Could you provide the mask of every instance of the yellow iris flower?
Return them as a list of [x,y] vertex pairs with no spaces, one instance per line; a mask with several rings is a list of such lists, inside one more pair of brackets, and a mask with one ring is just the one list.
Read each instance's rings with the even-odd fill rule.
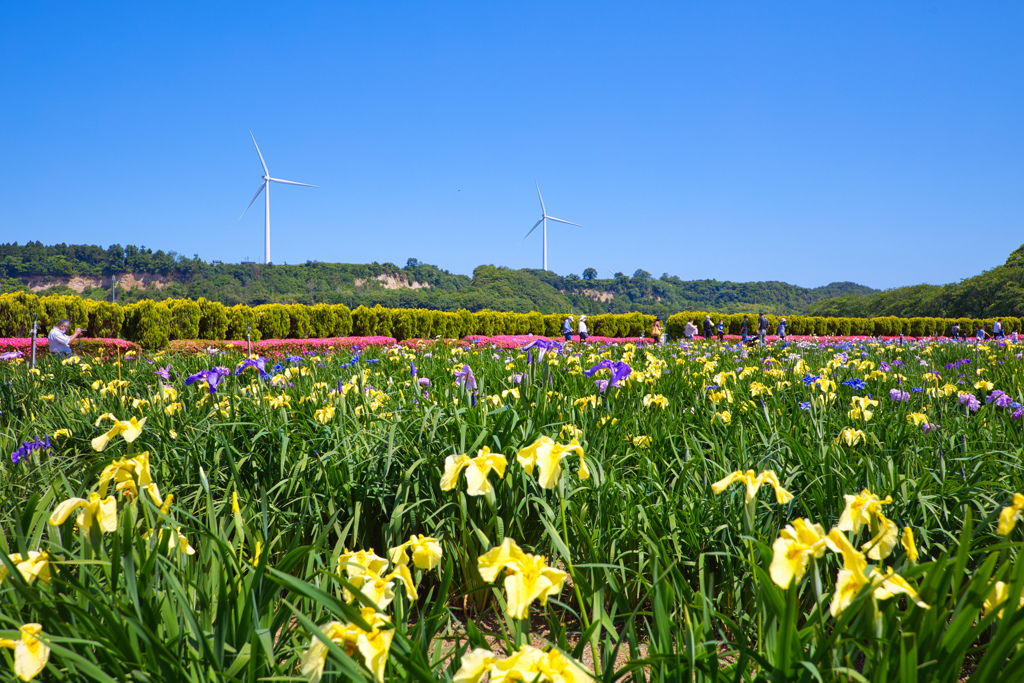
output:
[[439,565],[443,553],[440,543],[436,538],[419,535],[411,535],[408,541],[389,550],[389,558],[393,564],[400,566],[408,565],[410,551],[413,563],[417,568],[430,571]]
[[974,388],[980,390],[984,392],[991,392],[995,385],[991,382],[983,380],[980,380],[974,384]]
[[658,394],[653,395],[649,394],[642,399],[643,406],[647,408],[654,406],[664,409],[668,407],[669,403],[668,399],[662,395]]
[[152,483],[149,460],[149,452],[145,451],[132,458],[122,458],[105,467],[100,474],[98,486],[100,496],[105,496],[111,479],[116,483],[116,488],[131,500],[138,494],[138,488],[148,488]]
[[862,419],[865,421],[869,421],[873,415],[873,411],[869,410],[870,407],[878,405],[878,401],[866,397],[854,396],[851,401],[851,410],[847,413],[851,419]]
[[35,623],[28,623],[19,627],[20,639],[16,640],[6,639],[0,639],[0,647],[12,649],[15,651],[13,669],[15,674],[23,681],[30,681],[44,669],[49,657],[50,649],[40,637],[42,630],[41,624]]
[[874,537],[861,547],[868,550],[868,557],[875,560],[880,560],[889,556],[899,539],[899,528],[881,512],[881,506],[891,504],[893,499],[889,496],[882,500],[865,488],[857,495],[845,495],[846,506],[837,525],[839,531],[850,531],[857,534],[866,523]]
[[1009,506],[1003,508],[1000,514],[998,523],[997,534],[1005,536],[1010,534],[1013,530],[1024,509],[1024,495],[1015,492],[1013,499],[1013,503]]
[[530,645],[525,644],[507,658],[498,658],[491,650],[480,648],[467,652],[462,658],[460,668],[453,678],[453,683],[478,683],[486,673],[491,683],[510,683],[514,681],[533,681],[553,683],[581,683],[593,681],[593,677],[577,662],[552,649],[546,653]]
[[786,588],[794,581],[798,582],[804,577],[810,557],[821,558],[827,549],[824,528],[819,524],[812,523],[810,519],[796,519],[791,525],[787,525],[773,545],[773,558],[770,568],[770,574],[773,581],[781,587]]
[[916,412],[915,413],[911,413],[906,416],[908,424],[912,426],[919,427],[927,423],[928,421],[928,417],[925,413]]
[[910,527],[905,527],[901,538],[901,542],[907,554],[908,559],[912,562],[917,562],[919,555],[914,538],[913,533]]
[[492,492],[493,488],[488,479],[488,475],[493,471],[497,473],[499,478],[503,478],[507,465],[507,460],[504,455],[490,452],[489,447],[484,446],[478,451],[478,455],[472,459],[467,454],[449,455],[445,462],[445,470],[440,483],[440,487],[442,491],[452,490],[456,486],[460,472],[466,468],[467,493],[472,496],[486,495]]
[[131,443],[138,438],[146,421],[146,417],[139,420],[134,417],[129,421],[118,420],[108,413],[106,413],[97,420],[97,426],[102,419],[112,419],[115,423],[108,432],[102,435],[95,437],[92,441],[92,447],[97,451],[103,451],[112,439],[121,434],[127,443]]
[[[1009,585],[1001,581],[996,581],[994,584],[990,593],[984,602],[983,608],[986,616],[1009,599]],[[1003,618],[1005,608],[1000,608],[998,614],[999,619]],[[1024,595],[1019,600],[1019,607],[1024,607]]]
[[746,484],[746,493],[745,502],[749,503],[755,498],[761,485],[767,483],[774,489],[777,501],[779,505],[787,504],[795,497],[783,488],[775,472],[770,470],[755,475],[753,469],[745,472],[737,471],[732,473],[712,485],[712,489],[715,494],[720,494],[728,488],[733,483],[740,482]]
[[[361,611],[362,618],[372,628],[366,631],[354,625],[333,621],[320,628],[322,637],[335,643],[351,655],[358,651],[365,665],[374,675],[378,682],[383,683],[387,658],[395,630],[390,627],[389,619],[372,608],[364,607]],[[319,683],[322,677],[328,651],[327,647],[320,637],[314,637],[310,647],[301,658],[301,673],[309,678],[310,683]]]
[[83,508],[77,518],[77,524],[85,533],[89,533],[93,523],[98,523],[101,531],[105,533],[115,532],[117,528],[117,516],[116,501],[111,495],[102,500],[99,494],[94,492],[89,494],[89,499],[73,498],[64,501],[54,510],[49,519],[49,524],[56,526],[63,524],[75,509]]
[[861,430],[857,430],[848,427],[844,429],[836,439],[836,443],[845,443],[849,446],[854,446],[862,442],[866,443],[867,437],[865,433]]
[[574,437],[568,444],[560,444],[545,436],[541,436],[534,443],[518,452],[517,459],[519,463],[525,470],[527,474],[532,475],[535,467],[539,468],[538,482],[543,488],[553,489],[557,483],[561,474],[561,462],[571,451],[579,454],[580,463],[578,475],[580,479],[588,479],[590,474],[585,461],[583,448]]
[[327,424],[334,418],[336,411],[335,407],[331,405],[327,405],[315,411],[314,419],[322,424]]
[[339,570],[344,569],[348,577],[354,577],[362,574],[369,573],[380,576],[387,566],[387,560],[374,554],[373,549],[368,550],[350,551],[346,549],[338,558],[337,562]]
[[905,594],[921,608],[929,610],[930,606],[923,602],[913,587],[904,579],[890,570],[883,574],[873,567],[869,568],[864,555],[851,545],[844,534],[835,528],[826,536],[828,547],[835,552],[843,554],[844,568],[838,572],[833,600],[830,606],[830,613],[834,616],[849,606],[861,591],[866,588],[872,591],[873,598],[883,600],[888,599],[898,594]]
[[714,414],[712,421],[717,420],[726,425],[731,424],[731,412],[727,410],[723,410]]
[[478,569],[485,582],[493,582],[502,568],[506,570],[505,584],[508,612],[515,619],[527,619],[529,605],[539,598],[540,604],[545,605],[549,596],[558,595],[561,591],[567,576],[566,572],[548,567],[544,556],[538,556],[524,553],[512,539],[506,537],[503,543],[478,558]]
[[[169,549],[177,548],[181,553],[187,555],[193,555],[196,551],[190,544],[185,536],[181,534],[180,527],[173,529],[168,529],[169,534],[168,545]],[[157,536],[157,542],[162,544],[164,529],[159,529]],[[152,531],[142,534],[143,539],[149,539],[152,535]]]
[[[8,554],[8,558],[28,584],[32,584],[37,579],[44,583],[49,583],[50,579],[49,557],[46,552],[34,551],[29,551],[27,560],[19,553]],[[0,584],[4,581],[8,574],[7,566],[0,562]]]

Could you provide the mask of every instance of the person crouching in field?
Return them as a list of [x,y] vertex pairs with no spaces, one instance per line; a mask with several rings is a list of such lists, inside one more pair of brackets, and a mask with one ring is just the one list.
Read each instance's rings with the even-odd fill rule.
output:
[[75,331],[70,337],[67,332],[70,327],[70,321],[65,318],[59,321],[50,331],[48,335],[49,351],[57,356],[70,357],[72,354],[71,344],[83,334],[83,330],[77,327]]

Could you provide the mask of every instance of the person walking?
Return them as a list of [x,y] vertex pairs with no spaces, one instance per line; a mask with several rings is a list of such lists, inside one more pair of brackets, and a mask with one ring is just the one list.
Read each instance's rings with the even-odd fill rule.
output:
[[769,325],[768,320],[763,311],[759,315],[757,332],[760,347],[766,345],[766,337]]
[[997,318],[994,324],[993,329],[993,338],[1000,339],[1004,338],[1005,336],[1001,322],[1001,318]]
[[749,316],[745,314],[740,329],[741,339],[741,343],[746,344],[748,340],[748,320]]
[[781,341],[785,341],[786,333],[786,320],[784,317],[780,319],[777,330],[777,335]]
[[565,342],[572,342],[572,327],[574,320],[573,316],[570,315],[563,320],[562,330],[564,337]]
[[662,326],[660,319],[656,318],[652,326],[651,335],[656,341],[661,342],[663,337]]
[[70,327],[70,321],[66,318],[62,318],[50,331],[48,335],[49,351],[55,355],[60,356],[69,357],[73,355],[71,344],[83,334],[83,330],[77,327],[75,332],[69,336],[67,332]]
[[958,340],[960,336],[960,327],[958,322],[954,322],[951,327],[950,336],[952,340]]
[[980,342],[984,341],[987,335],[986,331],[983,327],[979,326],[976,331],[976,341]]
[[717,324],[717,332],[718,338],[720,342],[724,341],[724,319],[720,319]]
[[712,336],[712,325],[711,320],[709,315],[706,315],[703,324],[703,336],[705,340],[710,340]]
[[589,331],[588,327],[586,323],[587,317],[586,315],[581,315],[578,327],[578,330],[581,342],[585,341],[589,336]]

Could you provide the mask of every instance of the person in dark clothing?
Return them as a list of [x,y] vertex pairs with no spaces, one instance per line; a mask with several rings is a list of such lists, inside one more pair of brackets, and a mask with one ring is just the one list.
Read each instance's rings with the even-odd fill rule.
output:
[[950,336],[952,340],[958,340],[960,336],[960,329],[959,325],[956,321],[951,327]]
[[764,346],[766,342],[766,337],[769,325],[768,320],[764,313],[762,311],[759,315],[757,333],[760,346]]
[[741,338],[741,342],[745,344],[748,340],[749,329],[748,326],[748,320],[749,316],[744,315],[740,330]]
[[706,315],[703,324],[703,335],[706,341],[712,338],[712,325],[711,320],[709,315]]

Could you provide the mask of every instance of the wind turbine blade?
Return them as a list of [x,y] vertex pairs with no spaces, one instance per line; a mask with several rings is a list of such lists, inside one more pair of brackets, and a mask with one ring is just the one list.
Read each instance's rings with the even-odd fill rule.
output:
[[584,227],[582,225],[556,218],[550,216],[546,216],[548,220],[555,221],[576,226],[580,227]]
[[531,229],[522,239],[520,243],[521,243],[540,225],[543,221],[543,216]]
[[247,210],[255,201],[260,194],[264,189],[267,184],[265,180],[260,186],[250,202],[240,216],[238,220],[244,215]]
[[614,278],[615,273],[613,270],[606,265],[604,267],[611,273]]
[[256,147],[265,175],[269,177],[269,172],[266,165],[259,148],[256,142],[251,130],[250,129],[250,134]]
[[539,187],[539,185],[535,178],[535,182],[537,189],[538,195],[542,209],[542,214],[546,214],[546,210],[544,204]]
[[268,178],[269,181],[277,182],[278,183],[294,185],[312,187],[319,187],[319,186],[301,183],[293,181],[279,179],[273,178]]

